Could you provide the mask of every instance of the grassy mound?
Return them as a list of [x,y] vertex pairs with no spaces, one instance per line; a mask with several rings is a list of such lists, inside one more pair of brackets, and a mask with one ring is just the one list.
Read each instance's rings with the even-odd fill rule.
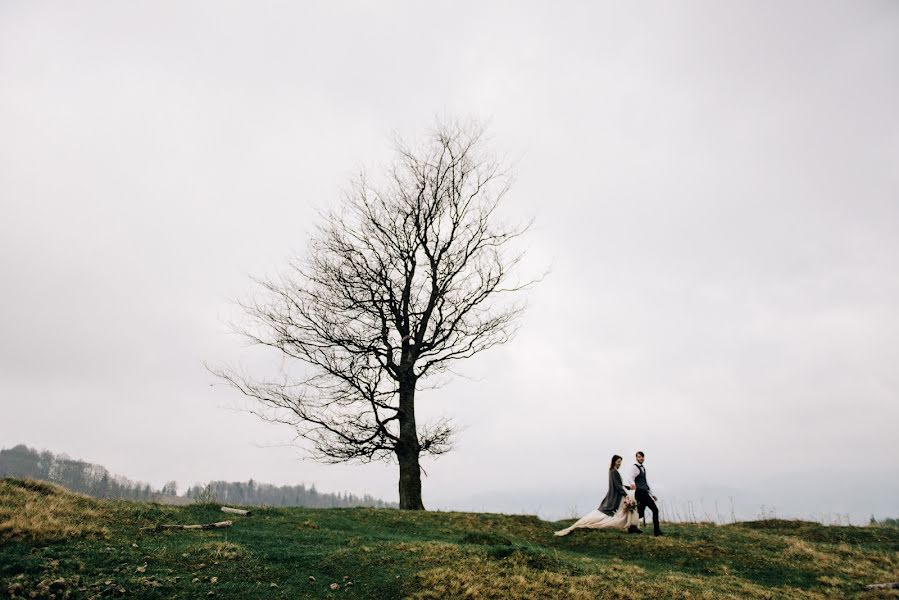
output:
[[551,534],[564,523],[548,523],[529,516],[430,512],[410,513],[387,509],[260,509],[248,518],[226,516],[235,522],[230,529],[150,532],[140,528],[157,524],[214,522],[224,518],[217,505],[168,506],[145,503],[94,501],[50,487],[34,490],[30,482],[4,481],[0,490],[0,515],[11,515],[30,498],[50,497],[59,499],[46,512],[43,523],[55,518],[56,527],[45,525],[3,537],[0,543],[0,598],[80,598],[125,596],[139,598],[206,597],[229,598],[482,598],[870,598],[899,597],[897,591],[863,592],[864,583],[895,581],[899,572],[899,531],[895,528],[825,527],[811,522],[773,521],[728,525],[667,525],[665,538],[611,531],[577,531],[561,539]]
[[104,537],[109,532],[103,525],[101,504],[91,498],[69,492],[58,486],[49,483],[27,479],[1,479],[0,484],[0,542],[13,539],[29,539],[36,542],[54,541],[89,535]]

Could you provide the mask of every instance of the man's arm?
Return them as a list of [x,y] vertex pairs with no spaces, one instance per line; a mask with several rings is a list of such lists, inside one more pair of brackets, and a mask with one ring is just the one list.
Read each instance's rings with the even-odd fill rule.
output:
[[640,473],[639,469],[636,465],[632,465],[628,472],[628,476],[626,482],[626,486],[630,489],[634,489],[635,485],[634,481],[639,474]]

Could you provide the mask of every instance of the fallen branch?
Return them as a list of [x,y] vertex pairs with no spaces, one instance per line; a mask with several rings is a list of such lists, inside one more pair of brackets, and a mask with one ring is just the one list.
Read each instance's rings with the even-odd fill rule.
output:
[[141,531],[160,531],[168,529],[191,530],[199,530],[230,527],[233,523],[231,520],[205,524],[181,525],[170,524],[166,525],[159,525],[141,528]]
[[883,589],[899,589],[899,582],[889,582],[891,583],[872,584],[866,585],[865,588],[866,590]]
[[222,512],[237,514],[245,516],[251,516],[251,512],[247,510],[239,509],[224,506],[220,508]]

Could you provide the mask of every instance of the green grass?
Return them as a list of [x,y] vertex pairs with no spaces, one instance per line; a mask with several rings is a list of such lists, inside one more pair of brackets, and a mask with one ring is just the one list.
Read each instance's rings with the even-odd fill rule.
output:
[[[404,512],[388,509],[254,509],[251,518],[223,514],[217,505],[172,506],[118,501],[96,501],[36,482],[8,479],[0,481],[0,597],[31,598],[338,598],[868,598],[899,597],[897,591],[863,592],[863,584],[899,580],[899,528],[837,527],[792,521],[764,521],[723,526],[667,524],[666,537],[636,536],[614,531],[578,531],[558,539],[551,532],[570,522],[552,524],[530,516],[432,512]],[[140,532],[141,528],[163,523],[204,523],[232,519],[233,528],[204,531]]]

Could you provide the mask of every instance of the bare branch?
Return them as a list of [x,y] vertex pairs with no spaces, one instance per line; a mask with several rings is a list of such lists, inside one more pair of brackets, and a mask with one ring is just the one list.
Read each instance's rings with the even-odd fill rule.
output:
[[415,393],[430,376],[447,372],[450,364],[511,340],[516,331],[515,322],[525,306],[510,296],[534,283],[517,281],[513,275],[524,256],[512,247],[531,225],[505,226],[498,217],[498,208],[510,191],[511,175],[501,163],[483,152],[483,130],[473,123],[451,123],[438,126],[425,146],[414,148],[399,141],[396,160],[382,185],[372,186],[364,173],[349,187],[339,207],[323,215],[304,258],[292,260],[287,270],[276,277],[256,282],[261,293],[256,299],[239,303],[251,321],[238,330],[251,342],[273,348],[302,365],[307,375],[299,380],[285,376],[282,381],[258,381],[225,369],[213,373],[256,402],[253,412],[268,421],[286,424],[311,445],[313,457],[326,462],[388,460],[395,456],[400,461],[402,490],[404,460],[413,460],[417,470],[419,453],[439,455],[449,451],[454,430],[448,420],[417,428],[415,421]]

